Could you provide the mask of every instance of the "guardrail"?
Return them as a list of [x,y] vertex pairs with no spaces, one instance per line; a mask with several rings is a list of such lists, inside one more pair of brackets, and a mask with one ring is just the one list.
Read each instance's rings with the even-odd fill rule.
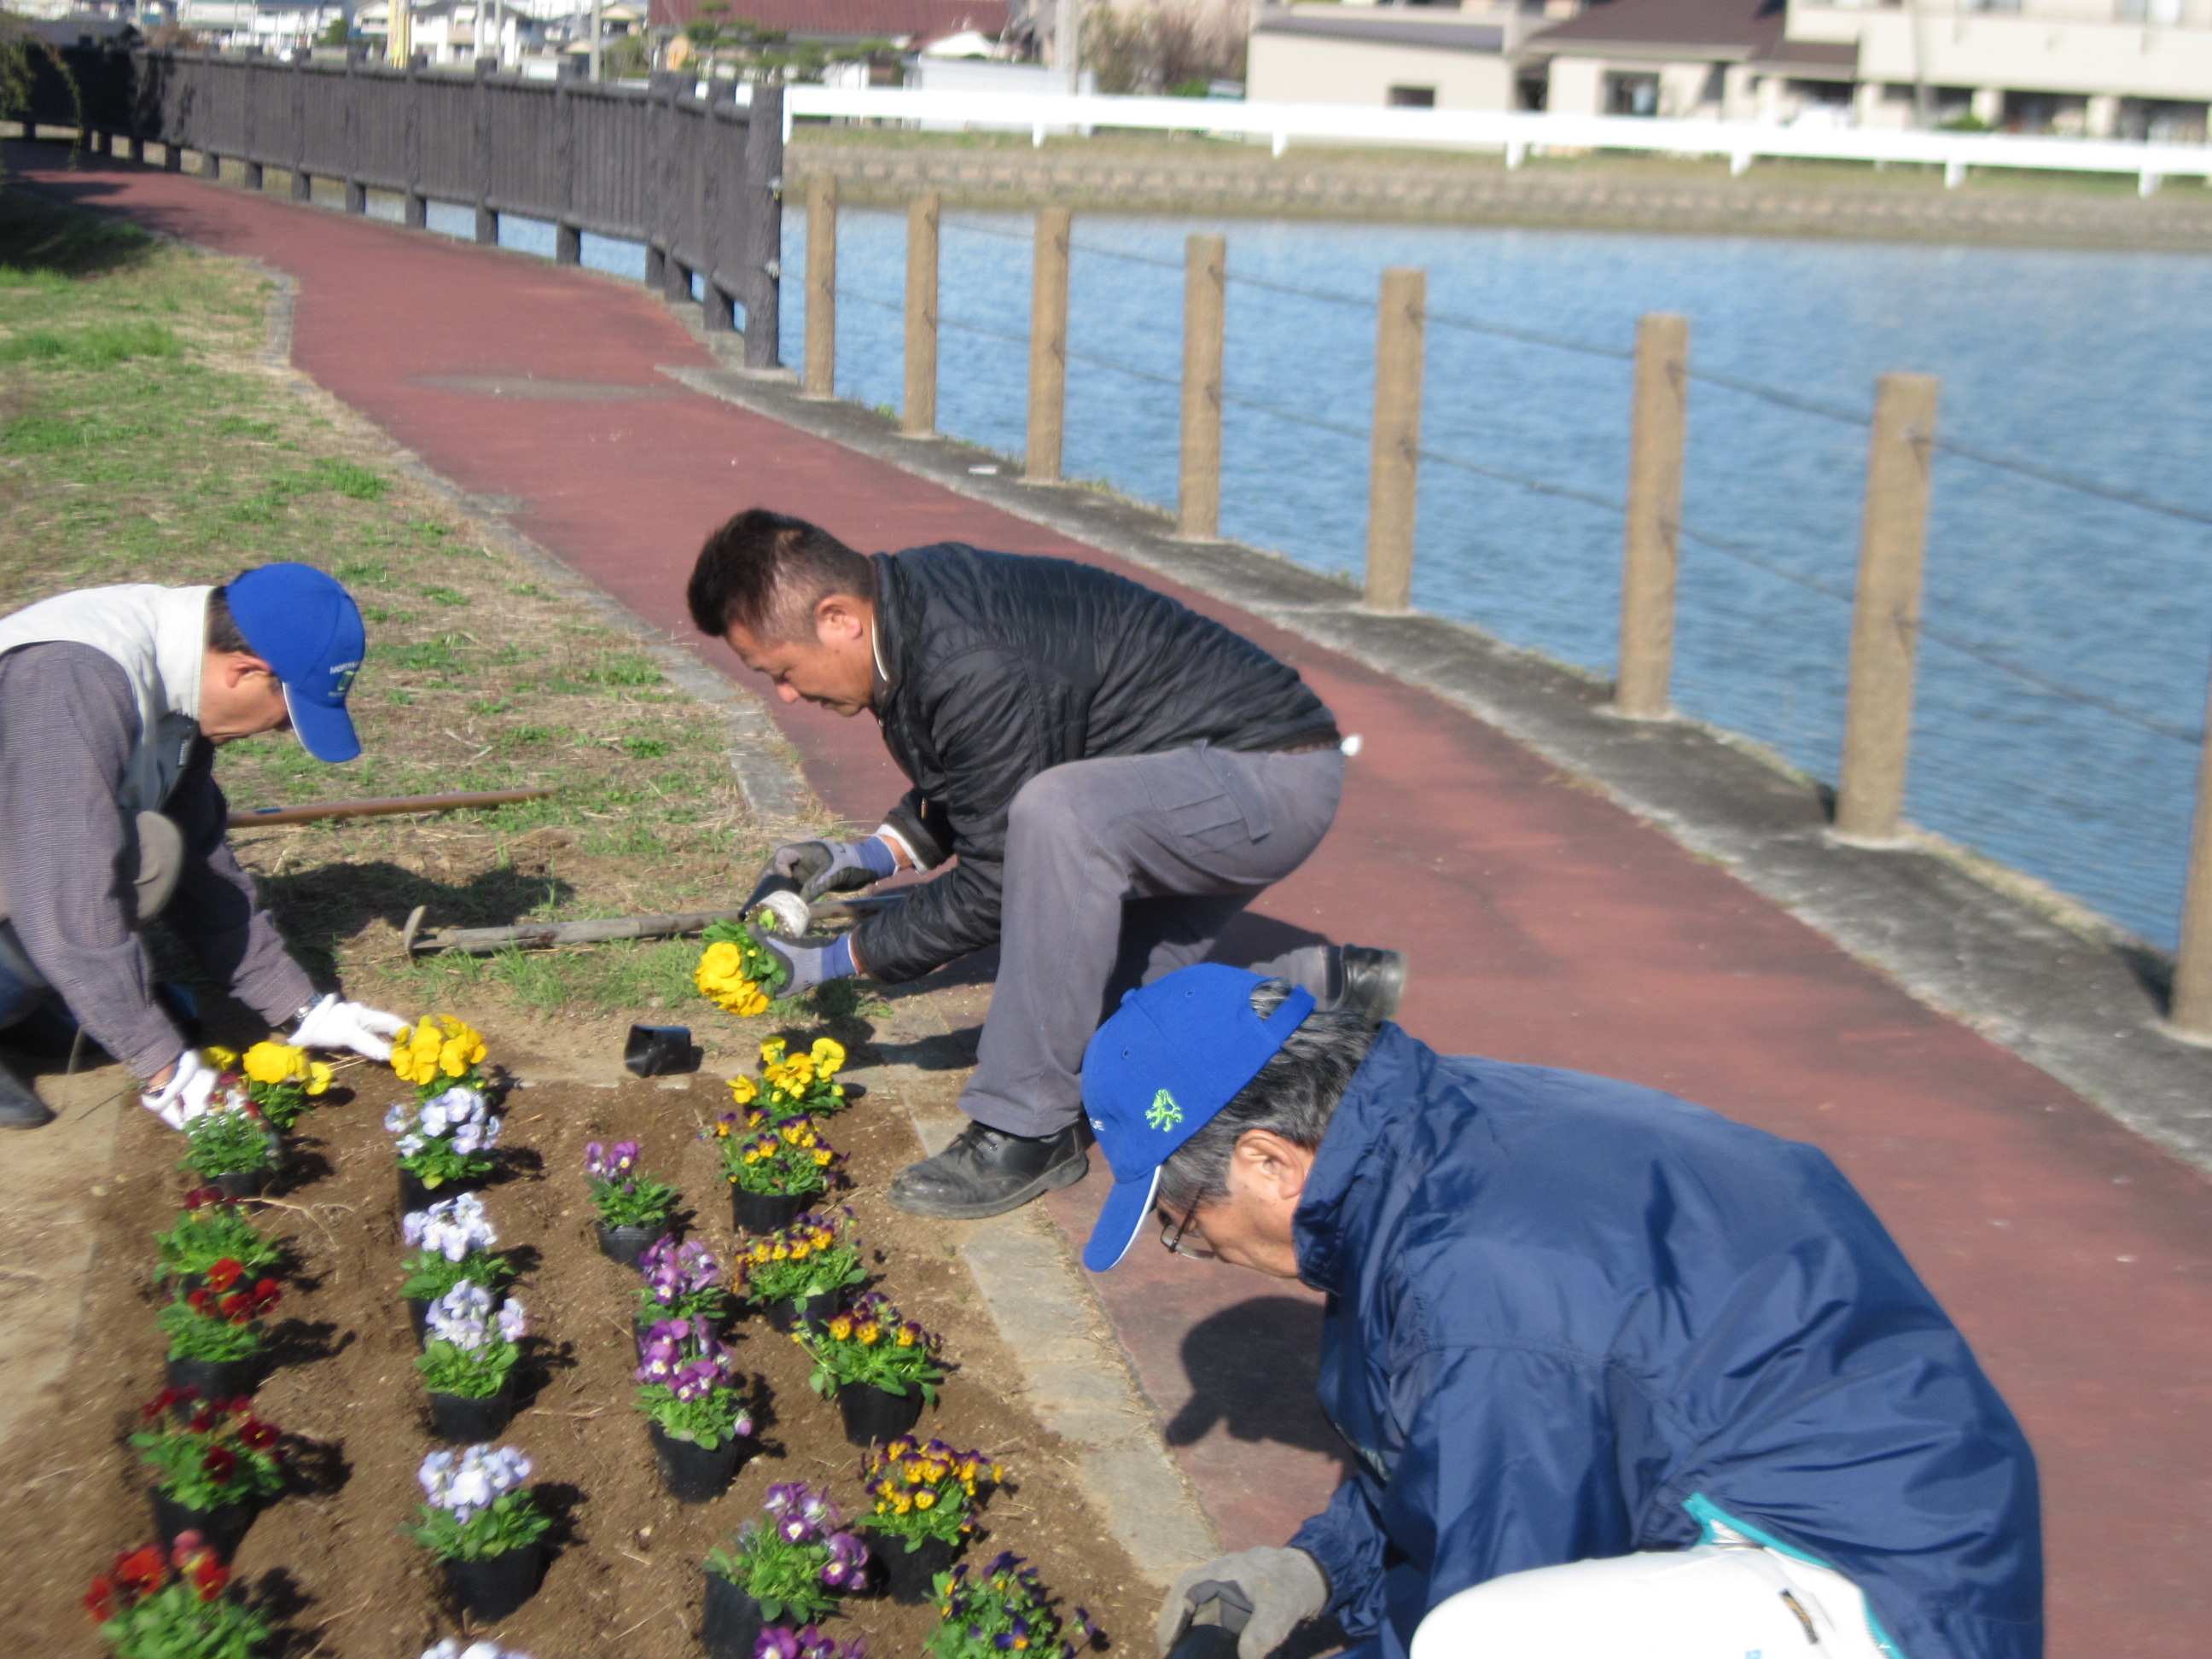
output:
[[497,75],[487,58],[471,74],[371,65],[357,56],[339,63],[238,54],[78,50],[64,52],[82,105],[42,58],[25,114],[33,123],[77,126],[88,147],[143,161],[158,145],[167,170],[179,170],[188,151],[211,178],[229,161],[257,190],[267,167],[289,172],[293,199],[308,200],[315,177],[343,180],[348,211],[364,213],[371,188],[399,195],[405,224],[423,227],[432,200],[474,209],[476,240],[495,244],[502,213],[552,222],[558,261],[578,264],[585,232],[645,245],[648,280],[674,299],[690,299],[696,277],[710,329],[730,331],[742,306],[748,366],[775,368],[780,322],[781,86],[764,85],[740,105],[720,83],[702,100],[679,77],[664,76],[648,88]]
[[1110,129],[1201,132],[1268,139],[1279,156],[1294,138],[1501,150],[1510,168],[1547,149],[1599,149],[1726,158],[1739,175],[1761,157],[1941,166],[1948,186],[1961,185],[1973,167],[2133,175],[2146,197],[2166,178],[2212,179],[2212,147],[1940,131],[1794,126],[1755,123],[1198,100],[793,85],[785,91],[784,119],[787,142],[793,118],[843,118],[1029,131],[1040,146],[1048,133]]

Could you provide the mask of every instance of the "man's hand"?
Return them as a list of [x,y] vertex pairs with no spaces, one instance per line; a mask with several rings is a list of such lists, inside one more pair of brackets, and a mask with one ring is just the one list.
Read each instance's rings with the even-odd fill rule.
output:
[[1329,1599],[1328,1582],[1313,1557],[1300,1549],[1261,1547],[1219,1557],[1182,1573],[1158,1614],[1157,1633],[1160,1655],[1167,1656],[1184,1634],[1194,1611],[1188,1596],[1193,1587],[1212,1581],[1237,1586],[1254,1609],[1238,1639],[1238,1659],[1265,1659],[1284,1643],[1298,1624],[1325,1611]]
[[198,1048],[186,1048],[169,1068],[167,1083],[148,1085],[142,1093],[141,1103],[173,1129],[182,1129],[186,1122],[204,1114],[218,1080],[218,1073],[205,1064]]
[[291,1040],[298,1047],[320,1048],[348,1048],[374,1061],[388,1061],[392,1049],[388,1039],[407,1025],[404,1020],[330,994],[304,1010]]
[[769,867],[776,873],[801,883],[800,896],[811,903],[826,892],[853,892],[897,872],[897,858],[889,842],[878,834],[856,842],[805,842],[780,847],[770,857]]
[[801,994],[832,980],[851,976],[861,971],[854,957],[850,934],[816,944],[785,939],[750,923],[746,928],[757,943],[786,966],[788,978],[774,994],[780,998]]

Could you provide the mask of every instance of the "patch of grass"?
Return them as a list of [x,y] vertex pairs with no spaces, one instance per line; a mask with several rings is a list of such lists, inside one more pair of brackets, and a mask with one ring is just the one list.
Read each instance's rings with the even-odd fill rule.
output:
[[136,357],[178,358],[184,355],[184,344],[172,330],[160,324],[143,321],[98,322],[74,329],[32,328],[0,343],[0,362],[31,362],[50,366],[92,372],[106,369]]
[[415,591],[441,605],[450,608],[465,607],[471,603],[470,597],[448,586],[439,585],[426,585],[417,587]]
[[628,653],[602,655],[589,667],[578,673],[575,678],[583,684],[611,687],[659,686],[664,679],[660,668],[650,658]]

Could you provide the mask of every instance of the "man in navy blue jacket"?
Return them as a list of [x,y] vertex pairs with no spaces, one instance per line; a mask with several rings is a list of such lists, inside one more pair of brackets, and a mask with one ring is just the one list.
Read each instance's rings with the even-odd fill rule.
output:
[[2033,1453],[1966,1345],[1871,1212],[1826,1157],[1654,1091],[1575,1073],[1437,1054],[1396,1027],[1314,1009],[1307,993],[1225,966],[1197,965],[1132,994],[1086,1051],[1085,1105],[1117,1182],[1085,1256],[1094,1271],[1112,1267],[1158,1216],[1168,1249],[1304,1282],[1328,1293],[1319,1395],[1358,1465],[1288,1548],[1246,1550],[1186,1572],[1161,1615],[1164,1653],[1195,1615],[1241,1627],[1241,1659],[1262,1659],[1303,1620],[1332,1611],[1368,1659],[1607,1659],[1808,1652],[1809,1659],[2037,1659],[2042,1651],[2040,1527]]

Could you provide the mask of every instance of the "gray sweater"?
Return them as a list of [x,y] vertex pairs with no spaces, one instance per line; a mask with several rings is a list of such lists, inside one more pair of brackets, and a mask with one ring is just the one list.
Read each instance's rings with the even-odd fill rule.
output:
[[[186,1044],[150,993],[150,964],[135,932],[136,828],[118,801],[142,719],[125,671],[94,647],[52,641],[23,647],[0,658],[0,890],[22,949],[96,1042],[143,1079],[170,1065]],[[227,803],[212,775],[213,745],[199,738],[163,811],[179,827],[186,851],[181,875],[163,917],[212,976],[274,1026],[315,997],[313,982],[292,958],[225,841]]]

